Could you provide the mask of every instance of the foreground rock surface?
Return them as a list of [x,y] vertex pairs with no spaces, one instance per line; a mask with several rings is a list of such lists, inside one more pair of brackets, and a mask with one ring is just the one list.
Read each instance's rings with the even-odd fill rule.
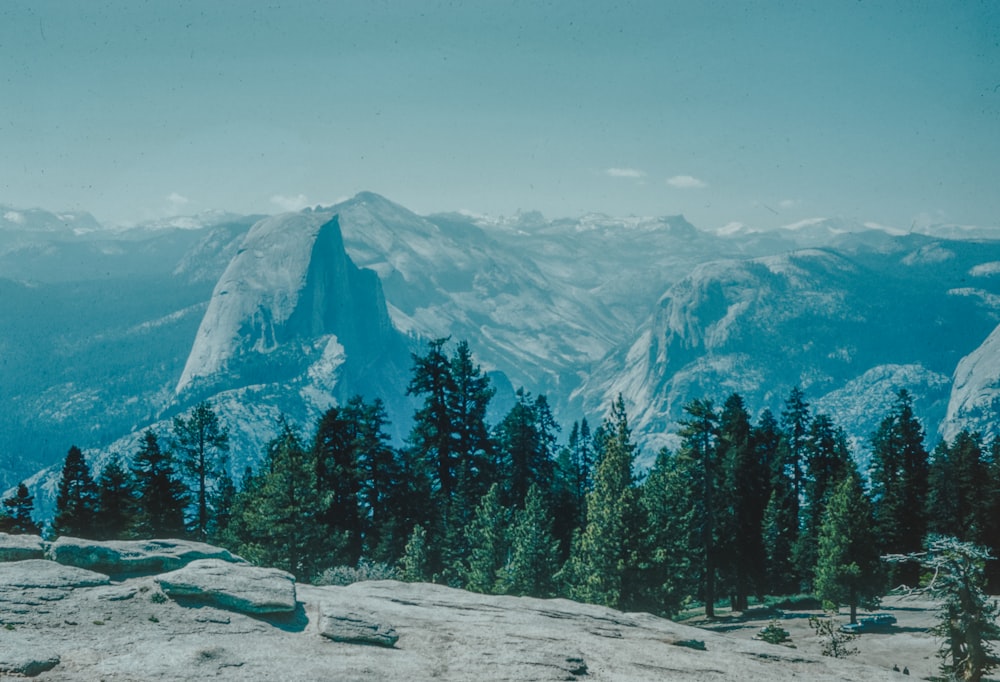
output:
[[388,647],[394,647],[400,636],[392,626],[374,619],[370,613],[361,612],[354,608],[348,609],[322,602],[317,609],[321,616],[319,627],[320,634],[332,641]]
[[155,578],[164,593],[171,597],[185,598],[226,609],[252,614],[288,614],[296,609],[296,594],[294,577],[289,573],[276,569],[233,564],[217,559],[206,559],[192,562],[184,568],[164,574]]
[[[892,606],[902,623],[896,633],[863,637],[857,644],[870,664],[819,657],[820,643],[808,630],[806,614],[785,614],[796,648],[772,645],[750,639],[762,624],[746,618],[708,622],[718,633],[653,617],[567,601],[481,595],[434,585],[381,581],[334,587],[297,586],[289,573],[251,566],[215,547],[177,541],[142,543],[100,543],[65,539],[50,546],[49,556],[112,568],[117,580],[102,573],[38,558],[0,563],[0,678],[11,675],[46,680],[280,680],[595,680],[817,680],[866,681],[900,679],[892,664],[908,665],[912,680],[935,673],[937,642],[924,631],[932,624],[935,605],[900,602]],[[161,575],[144,576],[119,570],[124,566],[149,566],[187,564]],[[35,547],[35,540],[0,538],[0,545]],[[201,552],[217,558],[190,559]]]
[[60,661],[60,657],[51,651],[41,650],[18,641],[17,637],[5,637],[0,643],[0,677],[10,676],[27,677],[34,677],[57,666]]

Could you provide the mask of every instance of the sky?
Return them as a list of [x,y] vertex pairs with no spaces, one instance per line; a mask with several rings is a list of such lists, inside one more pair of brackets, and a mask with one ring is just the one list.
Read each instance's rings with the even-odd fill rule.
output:
[[125,224],[218,208],[243,213],[271,213],[336,202],[363,190],[375,191],[419,213],[460,210],[499,216],[538,209],[551,219],[598,212],[619,216],[681,214],[708,230],[736,222],[763,229],[815,217],[838,216],[903,228],[934,223],[1000,226],[1000,2],[801,0],[795,2],[683,0],[484,0],[464,2],[401,0],[214,0],[210,2],[4,0],[0,5],[0,205],[89,211],[106,224]]

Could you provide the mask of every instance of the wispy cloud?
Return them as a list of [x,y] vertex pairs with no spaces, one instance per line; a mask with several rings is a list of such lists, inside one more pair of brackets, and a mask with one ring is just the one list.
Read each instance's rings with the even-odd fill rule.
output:
[[790,209],[798,205],[799,201],[795,199],[784,199],[779,202],[778,206],[783,209]]
[[166,198],[172,209],[178,210],[191,202],[188,198],[176,192],[171,192]]
[[620,178],[628,178],[637,179],[645,177],[646,173],[642,170],[630,168],[613,167],[605,169],[605,174],[611,177]]
[[677,175],[667,179],[667,184],[675,188],[682,189],[700,189],[707,188],[708,184],[702,180],[690,175]]
[[301,193],[293,196],[288,196],[280,194],[276,194],[270,197],[270,202],[285,211],[298,211],[310,205],[307,196]]

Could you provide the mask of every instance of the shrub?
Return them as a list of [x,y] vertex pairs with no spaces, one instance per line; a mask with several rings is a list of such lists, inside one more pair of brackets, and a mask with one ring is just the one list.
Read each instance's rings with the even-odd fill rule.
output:
[[314,579],[313,584],[320,586],[328,585],[343,586],[358,582],[380,580],[399,580],[400,576],[397,570],[390,564],[370,561],[362,559],[356,567],[346,566],[337,566],[328,569]]
[[777,619],[772,619],[768,625],[761,630],[758,636],[761,640],[771,644],[781,644],[790,641],[790,635],[788,631],[782,627]]
[[821,655],[837,658],[843,658],[858,653],[858,649],[852,643],[858,635],[848,634],[840,631],[835,621],[830,618],[821,618],[813,615],[809,617],[809,625],[821,640],[822,644]]

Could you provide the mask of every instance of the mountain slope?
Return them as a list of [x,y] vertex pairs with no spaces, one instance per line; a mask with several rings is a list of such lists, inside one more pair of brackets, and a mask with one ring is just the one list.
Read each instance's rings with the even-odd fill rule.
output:
[[976,264],[997,256],[998,245],[949,244],[915,237],[886,251],[853,244],[837,250],[807,250],[749,260],[712,262],[696,267],[692,274],[669,289],[628,349],[607,358],[577,393],[592,411],[621,393],[634,416],[636,429],[653,447],[671,442],[666,436],[675,430],[684,404],[694,397],[711,398],[719,405],[730,392],[740,391],[753,411],[769,408],[777,414],[790,388],[799,384],[817,407],[828,411],[862,444],[878,415],[871,401],[886,407],[894,392],[906,387],[916,396],[918,411],[932,433],[943,417],[952,372],[957,364],[996,323],[995,284],[974,293],[955,287]]

